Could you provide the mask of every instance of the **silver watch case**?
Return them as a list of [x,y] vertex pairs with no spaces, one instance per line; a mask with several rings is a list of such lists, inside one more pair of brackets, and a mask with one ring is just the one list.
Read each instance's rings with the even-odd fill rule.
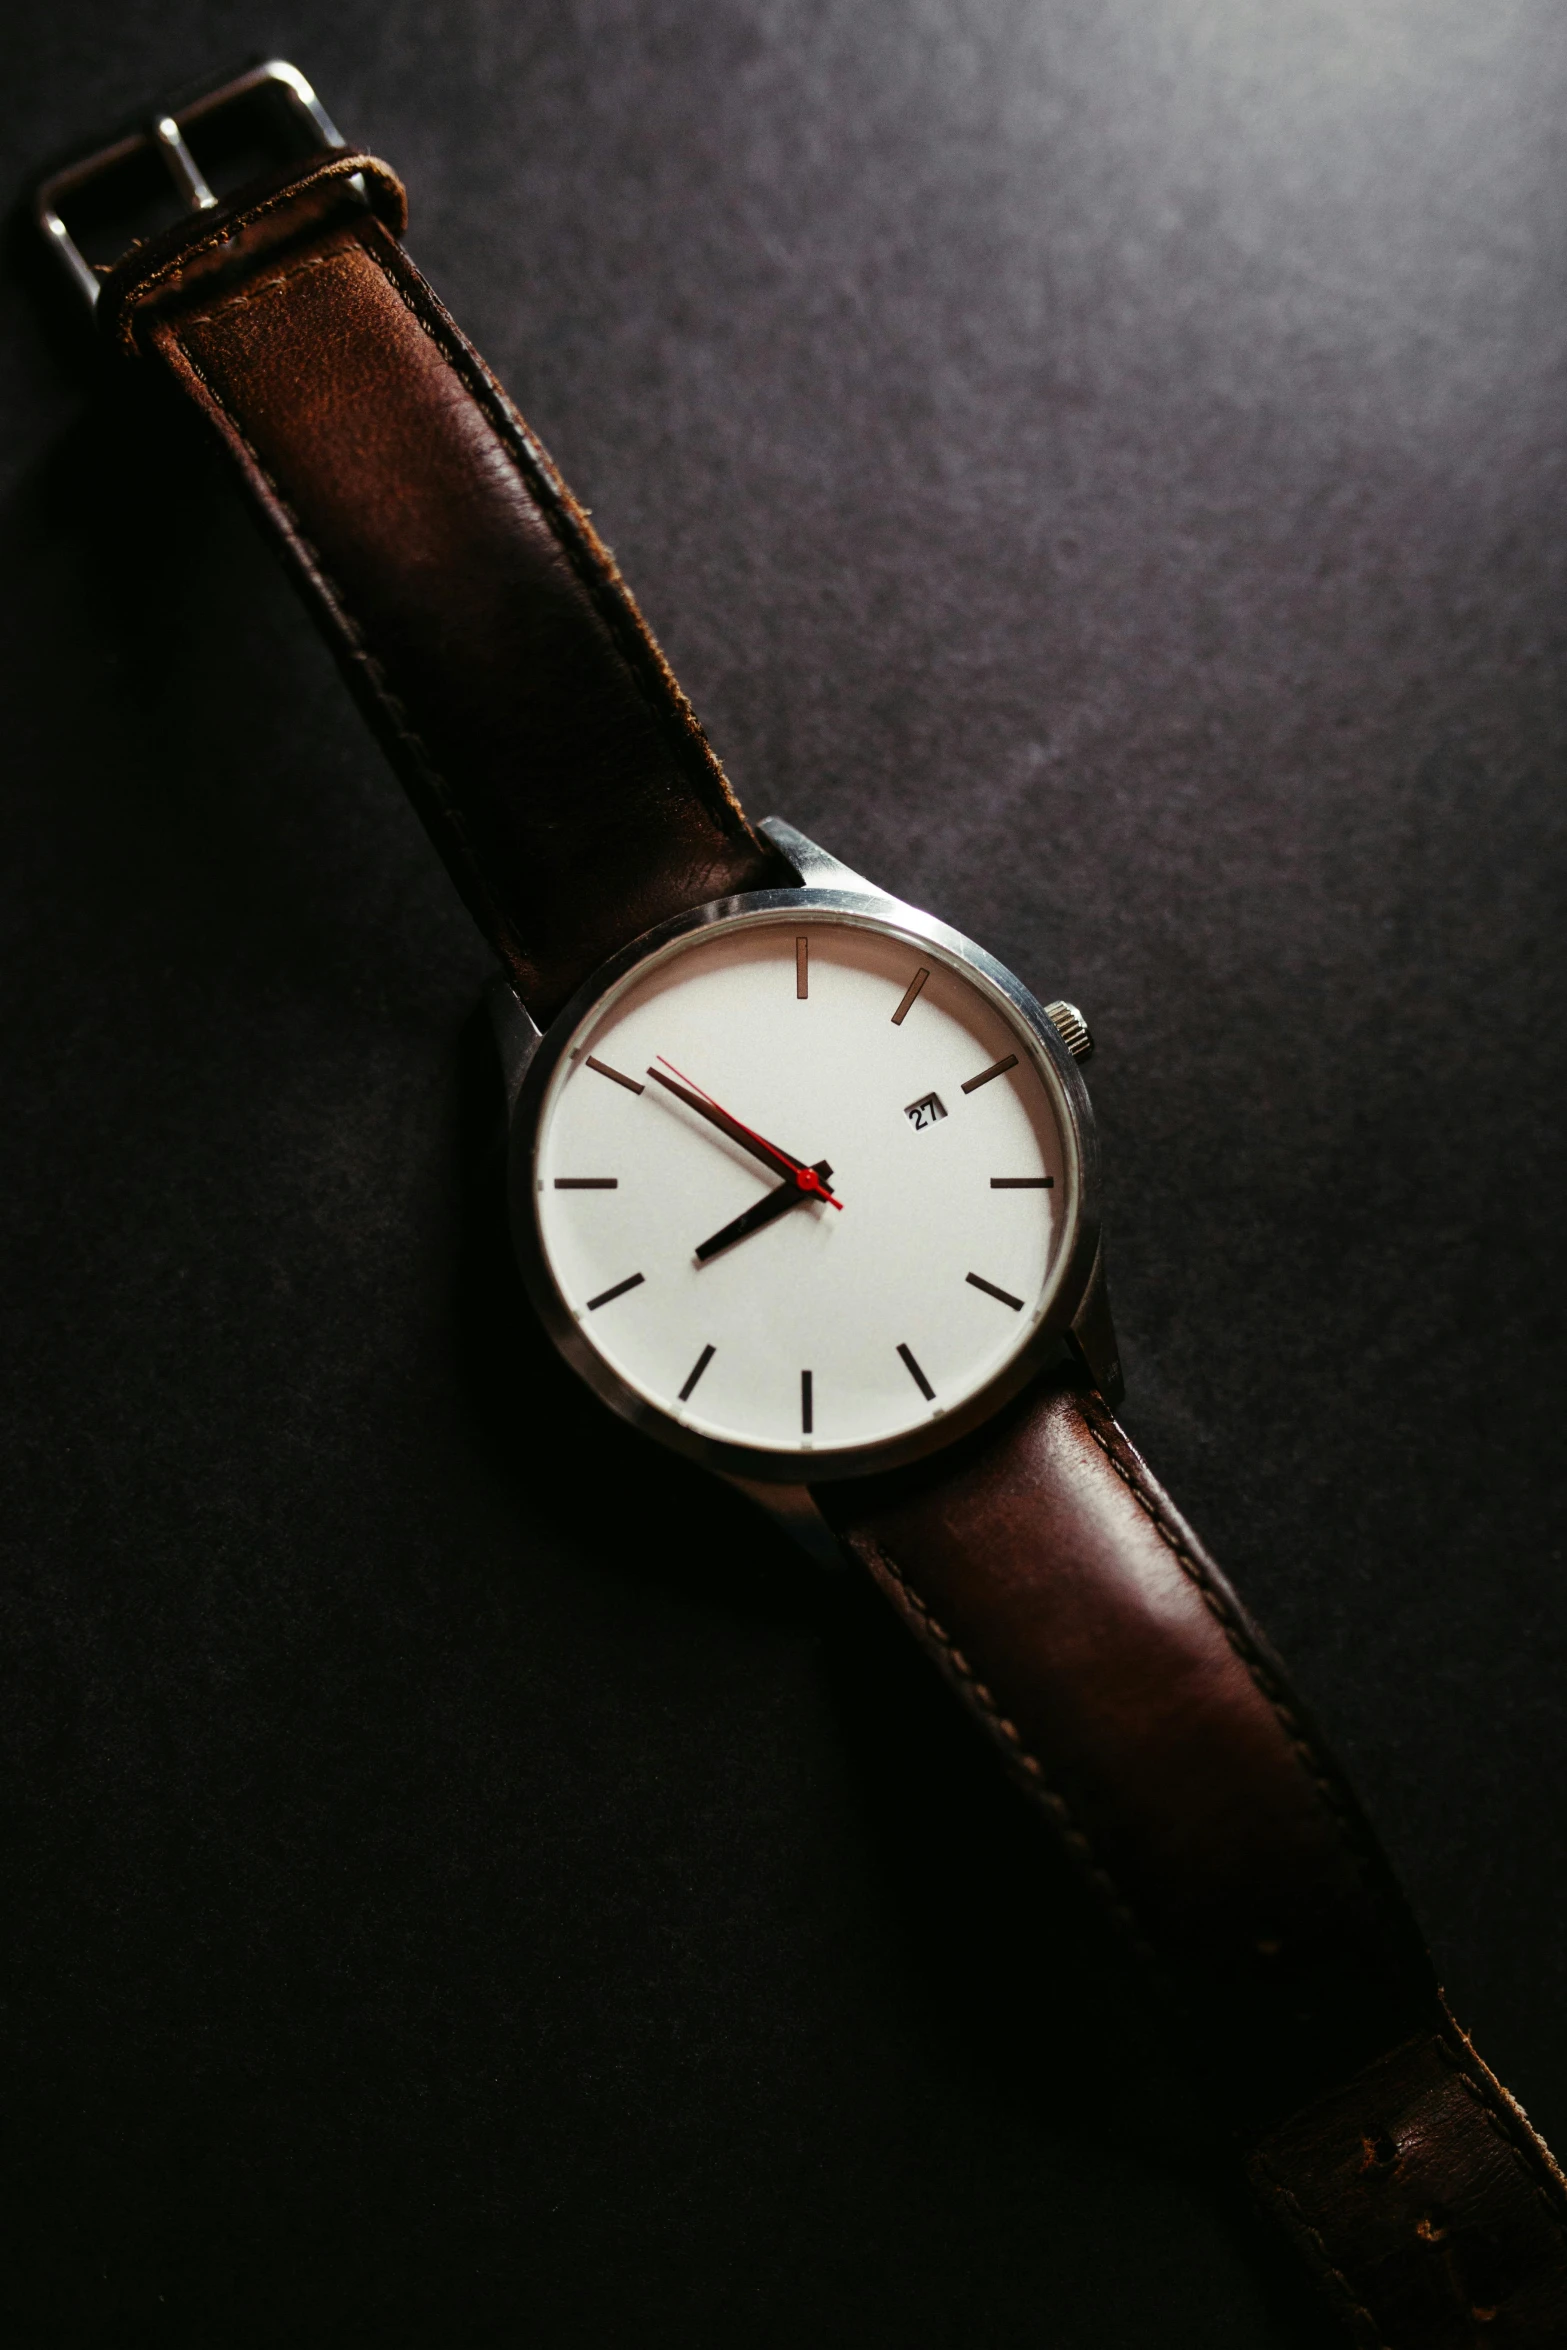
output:
[[[513,1246],[528,1295],[558,1350],[605,1404],[630,1423],[722,1476],[749,1485],[797,1487],[805,1471],[812,1485],[899,1467],[937,1451],[979,1426],[1070,1345],[1107,1394],[1120,1390],[1101,1270],[1098,1144],[1091,1105],[1078,1068],[1035,996],[996,958],[936,918],[877,889],[783,822],[770,818],[760,828],[800,877],[800,887],[739,894],[698,907],[642,935],[592,974],[542,1035],[503,978],[496,982],[491,1002],[510,1104],[508,1191]],[[754,1450],[713,1439],[674,1419],[631,1388],[589,1341],[556,1287],[543,1250],[535,1206],[534,1146],[538,1121],[549,1082],[582,1022],[631,969],[676,940],[740,915],[813,911],[867,915],[937,949],[990,984],[1035,1037],[1055,1077],[1078,1168],[1076,1224],[1052,1302],[1027,1344],[992,1381],[960,1407],[893,1440],[800,1456]]]

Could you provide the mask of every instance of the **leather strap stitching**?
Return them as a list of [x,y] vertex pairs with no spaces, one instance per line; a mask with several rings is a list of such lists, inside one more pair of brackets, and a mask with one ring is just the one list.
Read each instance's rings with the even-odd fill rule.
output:
[[[1567,2217],[1553,2188],[1564,2184],[1552,2155],[1503,2084],[1497,2082],[1477,2056],[1473,2058],[1486,2078],[1477,2084],[1462,2059],[1442,2033],[1432,2037],[1437,2052],[1449,2072],[1478,2109],[1486,2126],[1503,2146],[1517,2170],[1521,2171],[1530,2196],[1542,2209],[1558,2242],[1567,2242]],[[1364,2319],[1368,2327],[1375,2325],[1374,2315],[1355,2296],[1342,2270],[1334,2264],[1321,2231],[1309,2221],[1295,2193],[1268,2155],[1257,2149],[1249,2156],[1251,2168],[1265,2179],[1319,2259],[1326,2274],[1345,2289],[1353,2315]],[[1454,2026],[1470,2055],[1475,2055],[1460,2027]],[[1457,2277],[1449,2277],[1456,2295],[1461,2289]],[[1388,2350],[1378,2334],[1375,2350]]]
[[1025,1782],[1027,1792],[1045,1810],[1073,1856],[1099,1891],[1139,1954],[1147,1963],[1156,1964],[1156,1957],[1131,1908],[1114,1883],[1065,1799],[1046,1783],[1042,1765],[1026,1745],[1015,1723],[1003,1712],[990,1691],[882,1543],[869,1534],[853,1533],[847,1538],[878,1579],[890,1583],[917,1630],[981,1718],[1002,1743],[1010,1763]]
[[1350,2317],[1363,2321],[1365,2350],[1390,2350],[1375,2315],[1358,2296],[1356,2289],[1331,2255],[1323,2234],[1307,2217],[1293,2190],[1262,2155],[1253,2155],[1252,2167],[1266,2178],[1270,2190],[1287,2209],[1293,2223],[1326,2277],[1339,2288]]
[[[348,644],[399,737],[412,750],[453,831],[461,843],[476,882],[480,872],[469,837],[444,776],[398,696],[392,691],[380,661],[366,644],[343,593],[282,490],[202,364],[172,324],[164,332],[184,364],[201,385],[282,517],[290,538],[310,570]],[[222,305],[223,309],[238,307],[265,292],[276,291],[294,277],[326,264],[334,255],[317,255],[298,263],[291,271],[263,281]],[[498,935],[508,935],[511,929],[490,900],[492,919]]]
[[198,322],[205,324],[284,289],[292,281],[316,270],[332,265],[342,258],[343,249],[339,246],[323,252],[308,255],[255,280],[223,300],[195,312]]
[[[847,1538],[878,1580],[889,1586],[920,1636],[975,1711],[999,1741],[1030,1796],[1041,1806],[1140,1954],[1157,1969],[1157,1958],[1131,1909],[1063,1797],[1046,1783],[1042,1766],[1018,1730],[881,1540],[859,1531]],[[1567,2239],[1567,2221],[1550,2191],[1556,2168],[1522,2113],[1500,2089],[1512,2112],[1497,2111],[1495,2100],[1471,2078],[1456,2052],[1438,2035],[1440,2054],[1520,2171],[1533,2198],[1544,2208],[1558,2241]],[[1251,2165],[1283,2208],[1346,2319],[1357,2326],[1364,2350],[1391,2350],[1378,2320],[1334,2258],[1323,2232],[1311,2221],[1292,2187],[1264,2153],[1253,2151]],[[1202,1565],[1084,1413],[1084,1419],[1099,1446],[1204,1597],[1242,1662],[1261,1681],[1220,1592],[1209,1588]],[[1313,1759],[1285,1709],[1264,1689],[1294,1751],[1310,1766]],[[1549,2176],[1542,2180],[1536,2153],[1543,2153]],[[1528,2133],[1529,2144],[1519,2142],[1519,2127]]]
[[[606,628],[649,719],[695,787],[707,813],[730,839],[753,838],[742,807],[686,695],[672,673],[612,555],[495,377],[458,331],[418,275],[395,266],[405,256],[377,221],[353,232],[353,247],[373,265],[448,368],[468,390],[550,527],[552,538]],[[337,245],[267,274],[197,314],[203,324],[277,294],[306,273],[334,265],[345,256],[345,246]],[[447,814],[453,806],[438,770],[348,616],[347,600],[334,586],[333,605],[360,654],[374,669],[378,694],[391,710],[400,732],[438,784]],[[258,467],[303,545],[310,543],[258,459]],[[210,392],[213,388],[176,329],[171,330]],[[650,663],[665,693],[663,703],[651,690],[646,670]],[[324,581],[330,577],[313,546],[310,555]]]
[[[223,219],[202,237],[186,242],[138,281],[134,304],[121,308],[115,322],[116,337],[129,349],[135,349],[135,317],[162,288],[176,290],[192,264],[215,252],[277,211],[330,180],[347,179],[359,173],[372,181],[391,202],[399,226],[407,224],[406,192],[396,174],[380,160],[360,151],[335,153],[281,188],[271,189],[261,200]],[[129,263],[121,263],[112,275],[116,281]]]
[[[320,545],[287,497],[249,435],[249,382],[243,372],[224,392],[221,353],[202,353],[202,336],[227,316],[275,301],[308,272],[391,291],[429,353],[421,363],[402,337],[404,357],[436,403],[469,420],[459,428],[504,537],[497,558],[504,567],[506,529],[549,547],[553,602],[570,608],[572,628],[592,652],[592,667],[636,744],[640,808],[679,807],[679,860],[648,874],[648,905],[680,904],[781,879],[777,857],[753,828],[612,557],[510,400],[396,241],[406,215],[400,182],[372,157],[335,157],[218,220],[204,235],[165,241],[117,275],[102,315],[126,350],[155,349],[210,417],[270,518],[376,731],[402,772],[471,910],[530,997],[570,991],[581,973],[553,939],[546,906],[536,965],[536,886],[511,852],[496,885],[476,853],[494,809],[504,813],[516,782],[501,764],[473,807],[445,772],[399,694],[395,636],[380,660],[375,616],[361,616],[353,578],[336,578]],[[319,184],[362,170],[369,201],[350,216],[322,198]],[[579,862],[595,853],[589,810],[565,847]],[[633,857],[624,884],[647,917]],[[505,684],[498,676],[496,718],[505,720]],[[422,719],[442,739],[442,716]]]
[[[1526,2175],[1532,2193],[1543,2208],[1559,2241],[1567,2245],[1567,2219],[1558,2196],[1551,2195],[1550,2183],[1560,2189],[1564,2183],[1554,2158],[1503,2084],[1495,2080],[1477,2054],[1474,2058],[1505,2102],[1501,2110],[1487,2088],[1475,2082],[1455,2052],[1441,2036],[1436,2042],[1444,2061],[1481,2112],[1485,2122]],[[1519,2124],[1527,2134],[1527,2144],[1519,2141]],[[1539,2177],[1542,2156],[1547,2179]]]
[[[647,713],[685,770],[694,752],[699,796],[706,811],[731,838],[754,839],[750,824],[693,708],[673,674],[613,556],[493,373],[464,337],[393,238],[375,221],[357,240],[450,369],[467,388],[512,459],[536,503],[550,521],[552,536],[609,632]],[[649,663],[665,693],[663,706],[653,694],[645,672]],[[679,724],[671,742],[671,705]],[[371,238],[385,242],[386,251],[378,251]]]
[[1117,1449],[1085,1407],[1081,1413],[1083,1425],[1119,1479],[1136,1500],[1218,1624],[1236,1658],[1271,1709],[1289,1745],[1337,1823],[1345,1843],[1360,1857],[1360,1842],[1329,1771],[1280,1691],[1265,1658],[1259,1653],[1225,1593],[1215,1583],[1206,1562],[1189,1546],[1181,1529],[1169,1522],[1155,1493],[1147,1490],[1135,1468],[1120,1458]]
[[[689,702],[676,681],[612,558],[500,386],[411,268],[406,278],[396,264],[406,258],[378,222],[353,233],[353,246],[379,273],[448,368],[468,390],[550,530],[550,536],[608,631],[622,666],[654,728],[694,787],[706,813],[729,838],[754,838],[741,806]],[[409,747],[466,857],[472,886],[482,890],[494,936],[514,939],[513,928],[482,883],[481,868],[451,789],[352,616],[350,603],[229,406],[187,343],[176,320],[164,329],[229,425],[313,571],[399,739]],[[275,296],[308,273],[337,265],[349,248],[336,244],[268,273],[196,315],[201,324]],[[651,661],[667,691],[661,706],[644,672]]]

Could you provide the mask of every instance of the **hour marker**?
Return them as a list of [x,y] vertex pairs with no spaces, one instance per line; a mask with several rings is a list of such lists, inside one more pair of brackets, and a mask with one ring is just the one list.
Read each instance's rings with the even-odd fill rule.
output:
[[803,1370],[801,1374],[801,1421],[802,1435],[813,1435],[813,1373],[809,1370]]
[[594,1057],[588,1056],[586,1063],[587,1067],[608,1078],[635,1094],[640,1095],[644,1090],[643,1085]]
[[1022,1311],[1024,1301],[971,1271],[966,1277],[967,1283],[1016,1311]]
[[809,993],[809,939],[805,936],[798,936],[795,941],[796,983],[797,1000],[806,1000]]
[[1054,1187],[1054,1178],[1049,1175],[1030,1177],[1007,1177],[990,1179],[990,1188],[1003,1190],[1040,1188],[1045,1189]]
[[608,1178],[556,1178],[552,1187],[558,1190],[612,1190],[618,1188],[618,1179]]
[[916,971],[891,1018],[894,1025],[901,1025],[931,975],[928,968],[920,967]]
[[688,1400],[715,1354],[715,1347],[709,1343],[703,1349],[694,1366],[679,1391],[679,1399],[682,1403]]
[[927,1401],[933,1401],[935,1392],[911,1350],[906,1344],[900,1343],[896,1351],[903,1361],[911,1376]]
[[968,1081],[963,1082],[961,1089],[964,1094],[970,1094],[1018,1065],[1018,1055],[1012,1054],[999,1060]]
[[634,1289],[643,1283],[645,1277],[640,1272],[629,1277],[587,1301],[587,1311],[593,1311]]

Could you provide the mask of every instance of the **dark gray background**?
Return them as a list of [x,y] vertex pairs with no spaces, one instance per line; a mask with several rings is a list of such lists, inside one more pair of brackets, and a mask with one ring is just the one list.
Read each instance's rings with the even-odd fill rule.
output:
[[[1309,2292],[1253,2226],[1195,2115],[1177,2053],[964,1726],[869,1595],[819,1583],[731,1498],[601,1419],[527,1330],[507,1272],[487,1145],[482,949],[300,615],[207,458],[124,388],[94,387],[38,306],[17,243],[0,296],[4,1108],[4,2150],[0,2328],[8,2344],[539,2343],[1248,2348],[1322,2342]],[[1551,1],[852,0],[303,7],[61,1],[11,24],[0,110],[8,177],[156,91],[274,48],[306,67],[341,124],[407,177],[413,250],[593,508],[754,814],[775,810],[1089,1012],[1131,1430],[1269,1625],[1348,1762],[1427,1925],[1455,2006],[1547,2133],[1567,2147],[1561,1418],[1567,25]]]

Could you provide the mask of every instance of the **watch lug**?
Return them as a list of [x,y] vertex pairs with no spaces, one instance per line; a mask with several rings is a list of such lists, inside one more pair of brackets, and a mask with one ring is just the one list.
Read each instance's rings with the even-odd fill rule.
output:
[[501,1063],[509,1118],[514,1108],[529,1066],[543,1035],[521,1002],[504,973],[496,973],[486,991],[486,1002]]
[[889,895],[781,819],[771,816],[761,822],[758,828],[794,868],[801,887],[830,889],[857,893],[881,899]]
[[719,1472],[724,1481],[756,1504],[818,1565],[837,1571],[849,1565],[848,1557],[819,1508],[809,1487],[803,1485],[775,1484]]
[[1096,1258],[1084,1296],[1069,1333],[1069,1343],[1106,1403],[1113,1407],[1122,1401],[1125,1391],[1109,1302],[1102,1248]]

